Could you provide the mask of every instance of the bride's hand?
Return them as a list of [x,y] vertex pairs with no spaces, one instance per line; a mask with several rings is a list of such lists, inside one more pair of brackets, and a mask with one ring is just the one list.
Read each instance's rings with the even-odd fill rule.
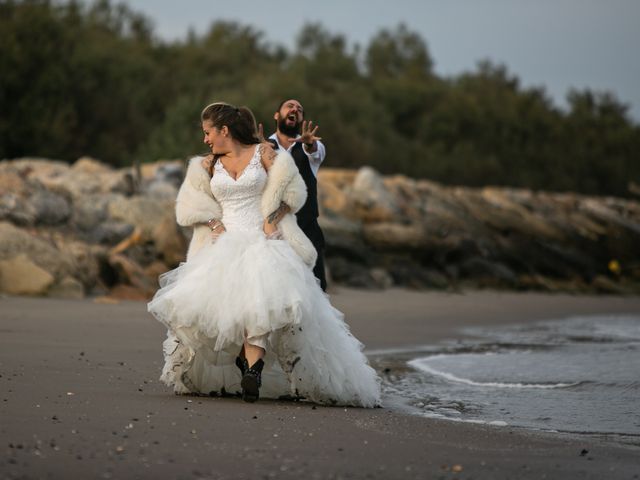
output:
[[269,221],[265,220],[263,224],[263,230],[265,234],[268,238],[276,237],[279,232],[278,231],[277,225],[273,223],[269,223]]
[[264,130],[263,125],[262,123],[258,123],[257,133],[257,137],[261,144],[266,142],[264,135]]
[[226,228],[222,227],[218,229],[210,232],[211,238],[214,242],[225,232],[226,232]]
[[218,220],[211,219],[207,224],[211,230],[210,233],[212,240],[215,242],[222,233],[226,232],[226,230],[223,224]]
[[213,160],[213,155],[207,155],[201,162],[202,167],[206,170],[209,171],[211,167],[211,164]]

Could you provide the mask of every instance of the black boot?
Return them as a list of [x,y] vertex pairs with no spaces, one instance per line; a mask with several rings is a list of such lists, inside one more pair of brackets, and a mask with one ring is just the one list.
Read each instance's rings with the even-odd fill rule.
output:
[[239,369],[241,373],[241,376],[244,376],[245,372],[248,367],[246,365],[246,359],[243,357],[237,356],[235,360],[235,364]]
[[241,383],[243,400],[247,402],[254,402],[258,400],[259,396],[259,389],[261,385],[261,374],[264,364],[262,359],[257,360],[249,369],[247,360],[244,358],[243,363],[245,369]]

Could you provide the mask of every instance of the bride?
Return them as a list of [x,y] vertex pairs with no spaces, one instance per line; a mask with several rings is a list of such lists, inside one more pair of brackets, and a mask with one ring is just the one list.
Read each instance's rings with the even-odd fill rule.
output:
[[239,394],[248,402],[256,401],[259,397],[304,399],[323,404],[371,407],[380,405],[379,379],[362,352],[362,344],[351,335],[341,312],[333,308],[312,272],[316,254],[314,247],[297,225],[293,213],[303,205],[306,198],[305,185],[290,154],[283,151],[277,155],[258,141],[255,120],[249,108],[216,102],[204,108],[201,117],[204,139],[213,156],[192,158],[176,201],[176,214],[179,225],[195,227],[185,263],[160,277],[160,288],[148,305],[148,310],[168,328],[168,334],[163,346],[165,361],[161,379],[179,394],[191,393],[216,395]]

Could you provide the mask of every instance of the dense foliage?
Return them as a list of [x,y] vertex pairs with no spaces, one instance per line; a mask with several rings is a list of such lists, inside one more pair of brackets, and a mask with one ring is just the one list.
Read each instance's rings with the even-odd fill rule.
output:
[[510,185],[553,190],[574,190],[589,193],[628,195],[630,182],[640,183],[640,127],[629,118],[627,108],[611,94],[588,91],[569,91],[567,112],[556,107],[542,88],[523,88],[505,67],[481,61],[475,70],[448,79],[437,75],[424,39],[402,26],[380,32],[363,48],[349,45],[343,36],[332,34],[316,23],[302,27],[294,51],[266,42],[261,33],[244,25],[215,21],[205,35],[188,34],[183,41],[163,42],[155,38],[149,20],[124,6],[101,1],[87,8],[76,2],[61,3],[41,0],[0,2],[0,157],[41,156],[70,160],[87,154],[116,165],[167,158],[181,158],[203,151],[198,116],[202,106],[217,99],[250,106],[269,131],[273,124],[272,115],[280,100],[295,96],[303,102],[308,118],[318,121],[328,152],[327,165],[350,167],[368,164],[385,173],[402,173],[449,183]]

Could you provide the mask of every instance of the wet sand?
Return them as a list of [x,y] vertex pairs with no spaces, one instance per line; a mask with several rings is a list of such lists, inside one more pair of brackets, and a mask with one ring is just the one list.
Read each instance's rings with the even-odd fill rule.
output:
[[[390,404],[375,410],[314,406],[302,403],[263,401],[250,405],[238,399],[176,396],[157,380],[160,372],[163,328],[147,314],[144,303],[96,304],[90,300],[70,301],[48,299],[0,298],[0,478],[173,478],[177,479],[296,478],[378,478],[491,479],[546,478],[640,479],[640,446],[617,444],[614,438],[596,437],[586,438],[428,419],[408,414]],[[640,313],[640,297],[606,297],[478,292],[463,294],[423,293],[400,290],[376,292],[340,289],[332,294],[332,302],[344,312],[354,334],[371,350],[417,346],[459,337],[458,328],[516,323],[594,313]]]

